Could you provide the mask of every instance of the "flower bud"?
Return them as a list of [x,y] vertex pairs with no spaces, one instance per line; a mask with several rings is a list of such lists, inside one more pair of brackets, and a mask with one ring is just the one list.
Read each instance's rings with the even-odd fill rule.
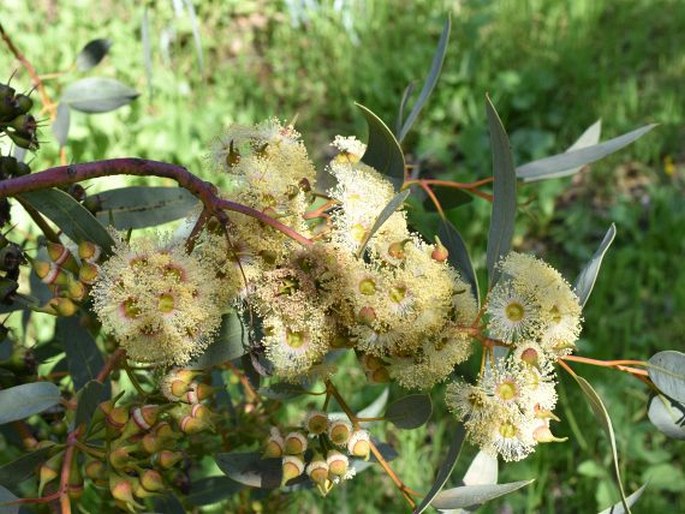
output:
[[436,245],[431,254],[432,259],[438,262],[443,262],[448,259],[449,253],[446,247],[442,243],[436,235]]
[[352,425],[348,421],[341,419],[329,420],[328,434],[329,438],[335,445],[340,446],[347,444],[352,433]]
[[96,485],[103,485],[107,477],[107,468],[103,462],[98,460],[90,460],[85,467],[85,475],[96,483]]
[[267,440],[262,456],[264,458],[273,458],[282,457],[284,452],[285,442],[279,431],[276,427],[272,427],[270,436]]
[[319,435],[327,431],[329,422],[328,417],[323,411],[313,410],[308,413],[305,419],[304,428],[308,431],[310,435]]
[[286,435],[284,442],[284,450],[286,454],[291,455],[295,455],[304,453],[306,451],[308,444],[307,438],[303,434],[299,432],[291,432]]
[[84,489],[84,482],[80,466],[77,458],[72,459],[69,473],[68,484],[69,497],[73,499],[79,499],[83,495]]
[[126,407],[111,407],[107,413],[106,411],[106,421],[108,425],[116,431],[122,431],[129,419],[129,412]]
[[135,407],[129,412],[132,419],[141,430],[147,430],[151,429],[157,420],[159,412],[159,406],[155,405],[147,405],[140,407]]
[[101,254],[101,248],[93,242],[86,241],[82,241],[78,247],[78,254],[80,259],[88,263],[92,263],[96,262],[99,258]]
[[561,442],[567,441],[569,437],[559,438],[553,435],[549,427],[549,421],[542,421],[533,431],[533,437],[536,441],[540,443]]
[[357,430],[351,435],[347,444],[348,452],[352,455],[359,458],[368,459],[370,452],[370,440],[369,433],[365,430]]
[[328,481],[329,467],[327,462],[320,456],[315,456],[313,460],[308,464],[306,468],[306,472],[310,479],[318,485],[323,486]]
[[[185,400],[189,403],[193,404],[198,403],[207,399],[210,398],[214,391],[214,388],[206,384],[193,381],[187,386],[189,387],[185,396]],[[172,389],[173,391],[173,384]]]
[[50,309],[60,316],[67,317],[73,316],[78,311],[78,307],[71,299],[63,297],[59,297],[57,298],[52,298],[48,303]]
[[405,246],[412,239],[405,239],[405,240],[393,243],[389,245],[388,250],[388,255],[397,260],[402,260],[406,257]]
[[108,459],[110,463],[113,468],[119,471],[128,471],[133,469],[134,459],[130,456],[129,452],[129,448],[125,446],[121,446],[112,450],[109,454]]
[[164,481],[161,475],[158,471],[150,469],[146,469],[140,476],[140,483],[144,489],[150,492],[157,492],[161,491],[165,489]]
[[93,263],[85,262],[81,264],[81,265],[78,271],[78,277],[79,281],[86,285],[90,285],[94,284],[97,280],[99,275],[100,269],[98,265]]
[[366,374],[370,382],[378,384],[383,383],[388,383],[390,380],[390,375],[388,370],[386,367],[382,367]]
[[127,510],[132,507],[143,508],[143,506],[137,503],[134,499],[133,494],[134,486],[137,485],[137,478],[119,476],[113,473],[110,476],[109,487],[113,498],[123,504]]
[[178,452],[174,452],[169,450],[163,450],[153,455],[152,459],[152,463],[164,469],[170,469],[178,462],[182,459],[182,454]]
[[61,451],[54,455],[41,465],[39,472],[39,495],[41,495],[45,485],[55,479],[60,475],[62,463],[64,455],[64,451]]
[[305,466],[301,456],[287,455],[282,458],[282,485],[285,485],[289,481],[299,476],[304,472]]
[[340,478],[344,477],[348,473],[349,467],[349,460],[347,456],[335,450],[330,450],[327,455],[326,461],[328,465],[329,469],[329,475]]
[[47,253],[53,263],[73,273],[78,273],[78,264],[70,251],[62,244],[51,242],[47,242]]
[[369,306],[365,306],[360,309],[357,315],[358,322],[364,324],[368,325],[372,325],[376,318],[376,314],[374,309]]

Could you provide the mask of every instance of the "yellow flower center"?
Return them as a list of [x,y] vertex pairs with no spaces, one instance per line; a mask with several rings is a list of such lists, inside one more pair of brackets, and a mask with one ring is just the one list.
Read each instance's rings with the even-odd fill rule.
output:
[[175,301],[173,295],[166,293],[159,296],[158,303],[158,308],[161,313],[167,314],[173,311],[175,306]]
[[122,310],[124,314],[127,318],[133,319],[138,317],[141,313],[140,309],[137,305],[136,300],[132,298],[128,298],[122,305]]
[[306,343],[305,338],[303,332],[294,332],[288,331],[286,335],[286,344],[292,348],[297,349],[301,347]]
[[390,296],[389,294],[391,300],[396,303],[400,303],[406,297],[406,293],[407,291],[405,287],[393,287],[390,292]]
[[516,302],[512,302],[506,306],[505,311],[505,315],[510,321],[517,322],[521,321],[524,317],[525,311],[522,305]]
[[500,435],[505,438],[514,438],[516,435],[516,427],[512,423],[507,422],[500,424],[499,431]]
[[375,282],[371,278],[367,279],[363,279],[359,284],[359,290],[362,294],[367,295],[371,295],[375,294],[376,290]]
[[511,400],[517,396],[518,391],[515,383],[511,380],[506,380],[497,386],[496,390],[496,394],[502,399],[506,401]]
[[360,224],[355,224],[351,229],[351,236],[354,241],[358,242],[362,242],[367,232],[366,228]]

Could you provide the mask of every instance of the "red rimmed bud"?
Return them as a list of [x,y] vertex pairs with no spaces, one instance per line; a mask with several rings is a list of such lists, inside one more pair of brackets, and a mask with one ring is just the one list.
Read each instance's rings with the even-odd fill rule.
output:
[[330,450],[327,455],[326,463],[327,462],[329,469],[329,475],[334,479],[344,478],[348,474],[349,468],[349,458],[340,452],[335,450]]
[[78,246],[78,254],[81,260],[89,263],[93,263],[98,260],[101,254],[101,247],[92,242],[86,241],[82,241]]
[[276,427],[272,427],[270,435],[266,442],[262,456],[264,458],[275,458],[282,457],[284,453],[285,441],[280,432]]
[[58,297],[56,298],[52,298],[48,303],[50,310],[60,316],[67,317],[72,316],[78,312],[78,307],[71,299],[64,297]]
[[60,243],[55,243],[49,241],[46,246],[48,255],[53,263],[73,273],[78,273],[79,267],[77,262],[70,250]]
[[134,407],[130,412],[131,418],[141,430],[149,430],[154,426],[157,421],[159,413],[159,406],[155,405],[145,405],[141,407]]
[[315,410],[309,412],[306,417],[304,423],[304,428],[312,435],[319,435],[324,433],[328,430],[329,420],[327,414],[324,412]]
[[189,403],[193,404],[198,403],[207,399],[211,397],[216,389],[206,384],[193,381],[188,386],[187,392],[185,396],[185,400]]
[[181,453],[168,450],[162,450],[152,456],[152,463],[164,469],[170,469],[183,458]]
[[329,420],[328,435],[329,439],[337,446],[345,446],[349,440],[352,433],[352,425],[347,420],[339,419]]
[[365,430],[357,430],[352,433],[347,444],[348,452],[353,456],[365,459],[365,460],[369,458],[370,450],[370,438],[369,433]]
[[304,473],[305,467],[302,457],[298,455],[287,455],[283,457],[282,464],[282,484],[284,485],[291,480],[298,477]]
[[129,412],[127,408],[118,406],[116,407],[111,407],[106,414],[106,421],[109,427],[110,427],[116,431],[122,431],[129,419]]
[[306,436],[299,432],[290,432],[285,436],[284,441],[284,448],[285,454],[292,455],[296,455],[304,453],[307,449],[308,443]]
[[440,240],[440,238],[436,236],[436,245],[431,254],[431,258],[438,262],[444,262],[448,259],[449,255],[449,251],[444,246]]
[[100,268],[97,264],[85,262],[81,264],[81,265],[78,271],[78,277],[79,281],[86,285],[90,285],[94,284],[97,280],[100,272]]

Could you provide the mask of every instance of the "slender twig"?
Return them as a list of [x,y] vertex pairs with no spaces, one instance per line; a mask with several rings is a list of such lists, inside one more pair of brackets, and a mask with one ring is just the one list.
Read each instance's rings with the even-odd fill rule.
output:
[[629,373],[636,376],[648,377],[648,371],[643,369],[638,369],[628,365],[641,365],[645,367],[646,363],[642,361],[632,360],[616,360],[606,361],[574,355],[569,355],[562,358],[565,359],[563,360],[593,365],[601,367],[608,367]]

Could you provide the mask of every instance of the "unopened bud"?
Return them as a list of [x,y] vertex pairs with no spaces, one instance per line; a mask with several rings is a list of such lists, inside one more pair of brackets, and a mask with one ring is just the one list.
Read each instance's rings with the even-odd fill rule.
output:
[[374,309],[369,306],[365,306],[360,309],[357,315],[358,321],[363,324],[370,325],[376,320],[376,314]]
[[163,469],[170,469],[178,462],[182,459],[182,454],[168,450],[163,450],[153,456],[152,462],[157,465]]
[[57,298],[53,298],[49,301],[48,305],[57,315],[65,317],[69,317],[74,315],[78,311],[78,307],[71,299],[63,297],[59,297]]
[[45,485],[55,479],[60,475],[64,452],[61,451],[50,458],[41,465],[39,473],[39,494],[41,494]]
[[106,418],[107,424],[111,427],[116,430],[122,430],[128,421],[129,419],[129,412],[127,408],[121,407],[112,407],[106,414]]
[[347,456],[335,450],[332,450],[328,452],[326,461],[328,465],[329,469],[329,474],[335,477],[343,477],[347,474],[349,467],[349,460]]
[[389,245],[388,250],[388,254],[393,258],[398,260],[402,260],[406,257],[405,246],[412,239],[405,239],[405,240],[393,243]]
[[80,259],[84,261],[89,263],[93,263],[98,260],[101,254],[101,248],[93,242],[87,241],[82,241],[78,247],[78,252]]
[[284,449],[286,454],[291,455],[295,455],[304,453],[306,451],[308,444],[307,438],[303,434],[299,432],[291,432],[286,435],[285,440],[285,444]]
[[113,498],[118,501],[123,503],[127,509],[132,507],[143,508],[143,506],[137,503],[134,499],[133,495],[134,485],[137,485],[137,480],[131,477],[127,477],[119,476],[111,473],[109,487]]
[[540,443],[561,442],[568,440],[568,437],[559,438],[553,435],[549,427],[549,423],[544,423],[539,426],[533,431],[533,436],[536,441]]
[[164,481],[161,475],[158,471],[150,469],[146,469],[140,476],[140,482],[143,488],[151,492],[157,492],[162,491],[165,487]]
[[304,472],[305,466],[301,456],[289,455],[283,456],[282,465],[282,484],[285,485],[289,481],[299,476]]
[[370,452],[370,440],[369,433],[364,430],[357,430],[351,435],[347,445],[349,453],[354,456],[359,458],[368,459]]
[[312,435],[319,435],[326,432],[329,423],[328,416],[324,412],[315,410],[308,413],[305,419],[304,428]]
[[133,468],[133,460],[129,453],[128,447],[121,447],[113,449],[109,454],[108,458],[110,463],[114,469],[121,471],[127,471]]
[[279,431],[276,427],[272,427],[270,435],[266,442],[264,450],[262,456],[264,458],[273,458],[282,457],[284,453],[285,442]]
[[138,427],[143,430],[147,430],[151,429],[157,420],[159,412],[159,407],[156,405],[147,405],[140,407],[134,407],[130,412],[131,417]]
[[436,235],[436,245],[431,254],[432,259],[438,262],[443,262],[448,259],[449,253],[446,247],[442,243]]
[[313,459],[306,467],[306,472],[312,481],[322,486],[328,481],[329,467],[326,461],[319,456]]
[[83,262],[78,271],[78,277],[79,281],[87,285],[91,285],[95,283],[98,278],[100,270],[99,266],[95,263]]
[[330,420],[328,430],[329,439],[337,446],[343,446],[348,442],[352,433],[352,426],[348,421],[341,419],[336,419],[334,420]]

